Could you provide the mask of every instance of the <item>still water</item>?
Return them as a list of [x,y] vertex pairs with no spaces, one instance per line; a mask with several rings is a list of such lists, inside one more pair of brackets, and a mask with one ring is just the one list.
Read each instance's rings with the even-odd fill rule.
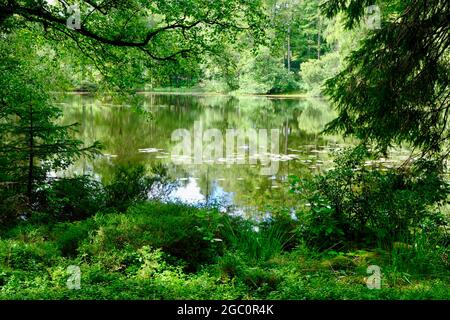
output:
[[[81,159],[64,174],[90,174],[106,181],[111,177],[115,164],[144,164],[149,170],[159,164],[166,166],[169,177],[176,181],[176,185],[169,195],[168,200],[198,205],[218,202],[221,208],[227,208],[244,215],[257,210],[261,212],[280,205],[286,206],[290,201],[288,175],[304,176],[323,172],[331,167],[332,151],[353,143],[340,137],[320,134],[325,125],[336,116],[325,101],[293,98],[243,97],[183,95],[145,94],[142,107],[137,108],[132,105],[119,105],[83,95],[71,96],[62,103],[64,124],[79,123],[77,136],[88,145],[97,140],[104,144],[103,155],[95,159]],[[194,128],[200,125],[203,133],[211,129],[225,137],[227,129],[244,130],[278,130],[277,150],[268,149],[265,154],[276,170],[270,174],[261,174],[262,162],[250,160],[250,141],[241,145],[237,143],[232,151],[214,159],[206,159],[201,164],[193,160],[198,150],[193,149],[200,136],[194,135]],[[173,132],[180,129],[192,134],[192,152],[184,163],[179,163],[179,155],[174,153],[178,143],[172,139]],[[229,163],[230,157],[238,160],[244,149],[245,158],[239,163]],[[224,150],[226,142],[222,141]]]

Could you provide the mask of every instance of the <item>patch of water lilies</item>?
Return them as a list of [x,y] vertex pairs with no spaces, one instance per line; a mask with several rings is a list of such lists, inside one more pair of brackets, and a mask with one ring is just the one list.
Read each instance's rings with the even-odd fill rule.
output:
[[150,148],[145,148],[141,149],[138,149],[138,152],[141,153],[156,153],[163,150],[164,149]]

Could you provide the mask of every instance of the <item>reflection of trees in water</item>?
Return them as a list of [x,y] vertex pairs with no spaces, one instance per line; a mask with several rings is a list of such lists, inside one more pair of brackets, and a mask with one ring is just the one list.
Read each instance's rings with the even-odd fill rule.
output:
[[328,104],[321,100],[308,100],[305,105],[305,108],[297,119],[299,129],[309,133],[315,134],[320,133],[324,129],[326,124],[333,120],[337,115]]
[[[93,163],[81,162],[77,165],[91,168],[94,172],[107,180],[112,174],[114,163],[144,163],[149,170],[160,161],[168,166],[169,176],[180,178],[195,177],[202,194],[206,196],[211,193],[213,184],[217,183],[226,192],[235,192],[234,201],[242,206],[262,206],[278,203],[289,203],[285,183],[289,174],[294,174],[303,176],[311,173],[313,166],[319,167],[318,162],[327,162],[327,154],[309,152],[331,142],[341,141],[340,138],[323,136],[319,134],[325,124],[335,116],[325,102],[318,100],[282,99],[270,99],[263,97],[188,96],[178,95],[155,95],[148,97],[143,105],[144,111],[135,108],[105,105],[91,98],[75,96],[68,100],[72,107],[65,108],[63,122],[68,123],[79,122],[81,125],[79,134],[87,144],[95,140],[101,141],[105,147],[103,152],[109,156],[97,160]],[[172,146],[171,135],[175,129],[186,128],[192,132],[195,121],[202,121],[203,129],[216,128],[225,134],[225,130],[230,128],[243,129],[280,129],[280,154],[297,154],[297,161],[279,161],[279,172],[273,180],[269,177],[260,175],[260,166],[240,165],[202,165],[176,166],[171,162],[170,155]],[[138,150],[147,148],[162,149],[154,153],[139,153]],[[152,113],[152,121],[147,117],[147,113]]]

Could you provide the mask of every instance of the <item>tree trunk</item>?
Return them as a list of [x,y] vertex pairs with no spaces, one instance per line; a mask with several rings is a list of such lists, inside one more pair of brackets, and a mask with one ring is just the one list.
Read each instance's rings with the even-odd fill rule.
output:
[[289,24],[288,28],[287,43],[287,68],[290,73],[291,70],[291,49],[290,38],[291,28]]
[[318,30],[317,37],[318,35],[317,50],[317,56],[320,61],[321,51],[321,18],[319,13],[318,20]]
[[33,129],[33,111],[32,106],[30,103],[29,110],[30,123],[29,132],[29,161],[28,174],[27,189],[28,201],[30,208],[32,204],[33,188],[33,178],[34,172],[33,173],[34,166],[33,168],[34,158],[34,143],[33,139],[34,135]]

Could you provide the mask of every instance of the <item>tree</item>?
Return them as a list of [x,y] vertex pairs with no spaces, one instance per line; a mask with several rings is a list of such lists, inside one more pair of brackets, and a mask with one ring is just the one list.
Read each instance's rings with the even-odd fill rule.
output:
[[0,91],[1,95],[0,108],[0,169],[0,184],[5,194],[24,195],[29,208],[32,208],[39,185],[47,180],[48,173],[67,168],[76,159],[82,155],[93,155],[98,152],[99,144],[95,142],[93,146],[83,147],[82,141],[71,138],[70,132],[75,125],[62,125],[55,123],[61,114],[60,109],[52,104],[46,85],[51,85],[57,76],[44,72],[45,67],[50,66],[29,50],[20,49],[29,39],[26,33],[18,36],[10,35],[8,45],[1,41],[0,66],[2,76],[0,80]]
[[[362,42],[360,48],[354,51],[349,58],[346,68],[335,77],[327,81],[325,92],[335,104],[339,112],[339,117],[328,125],[327,131],[341,131],[347,134],[354,134],[365,142],[373,142],[379,151],[385,152],[390,146],[405,142],[420,150],[424,157],[434,157],[447,158],[450,152],[448,119],[450,112],[449,100],[450,54],[449,50],[450,42],[450,2],[443,0],[416,0],[410,1],[402,0],[394,3],[384,1],[380,4],[382,15],[381,29],[372,30]],[[354,28],[364,18],[366,7],[372,4],[372,1],[351,1],[329,0],[321,7],[328,17],[332,17],[341,12],[344,14],[347,28]]]
[[323,35],[323,42],[327,43],[331,50],[330,52],[325,52],[320,59],[315,58],[305,61],[301,64],[299,73],[302,83],[307,90],[308,95],[317,96],[321,96],[323,87],[325,81],[337,75],[345,66],[345,59],[352,50],[357,47],[359,42],[367,31],[363,28],[357,28],[350,30],[344,30],[341,16],[339,16],[329,20],[324,19],[327,25]]
[[[130,89],[136,83],[153,82],[160,77],[164,79],[166,75],[198,63],[204,56],[220,52],[226,43],[233,42],[239,33],[246,33],[252,37],[255,42],[261,41],[264,32],[265,16],[261,10],[260,1],[236,0],[159,0],[153,1],[131,0],[92,0],[70,1],[14,0],[0,0],[0,30],[7,33],[18,28],[26,28],[32,30],[44,30],[46,38],[58,50],[70,50],[70,55],[77,55],[87,57],[90,64],[94,66],[109,83],[121,88]],[[79,8],[79,24],[73,26],[69,23],[78,20],[76,8]]]
[[324,38],[324,31],[328,22],[321,15],[319,9],[320,1],[316,0],[312,1],[298,0],[292,1],[276,1],[272,4],[273,10],[273,25],[276,35],[274,40],[274,45],[282,45],[285,51],[286,46],[285,42],[288,42],[291,53],[285,56],[289,57],[285,63],[291,65],[293,71],[298,71],[302,62],[312,58],[319,58],[330,49]]
[[[195,65],[202,59],[202,55],[220,51],[222,44],[233,41],[238,33],[245,32],[256,42],[263,34],[265,17],[261,12],[258,1],[236,0],[182,0],[158,0],[154,1],[124,0],[45,1],[41,0],[0,0],[0,68],[2,76],[0,80],[0,175],[2,191],[0,202],[2,206],[6,203],[4,195],[24,195],[29,208],[33,205],[40,183],[46,182],[48,173],[65,168],[82,155],[96,154],[98,145],[84,147],[82,142],[69,137],[73,127],[56,124],[61,111],[51,103],[53,96],[49,90],[64,89],[52,76],[61,76],[63,68],[68,73],[78,72],[60,64],[64,62],[81,66],[81,73],[85,74],[96,69],[104,80],[120,88],[135,90],[137,85],[150,82],[159,77],[163,79],[174,70],[191,71],[190,65]],[[78,20],[78,9],[80,20],[74,25],[69,24],[73,19]]]
[[325,80],[335,75],[340,67],[339,60],[339,56],[338,52],[333,52],[325,55],[320,59],[311,59],[308,61],[302,63],[300,73],[302,80],[306,86],[310,95],[315,96],[320,96],[320,89],[323,84]]

